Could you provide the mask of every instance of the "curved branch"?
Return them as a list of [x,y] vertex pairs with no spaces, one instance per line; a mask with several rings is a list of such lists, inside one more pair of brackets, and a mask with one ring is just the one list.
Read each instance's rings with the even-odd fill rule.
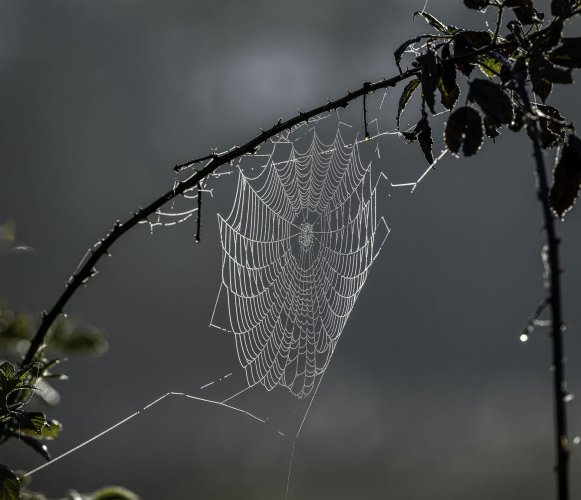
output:
[[144,221],[166,203],[195,186],[221,166],[245,155],[255,153],[258,147],[276,135],[321,114],[341,108],[346,108],[351,101],[376,90],[392,87],[403,81],[416,75],[420,72],[420,68],[414,68],[389,79],[384,79],[375,83],[365,83],[358,89],[334,101],[330,101],[323,105],[306,112],[301,112],[296,116],[283,122],[282,120],[269,129],[249,141],[245,145],[235,147],[223,153],[216,153],[200,159],[195,159],[176,166],[174,170],[180,170],[204,160],[210,160],[204,167],[144,208],[135,213],[123,223],[117,221],[112,230],[92,248],[88,258],[67,283],[64,291],[49,311],[42,314],[42,321],[21,364],[23,366],[32,362],[43,344],[50,327],[62,312],[67,303],[82,285],[94,275],[97,262],[104,256],[108,254],[110,247],[122,236],[139,223]]

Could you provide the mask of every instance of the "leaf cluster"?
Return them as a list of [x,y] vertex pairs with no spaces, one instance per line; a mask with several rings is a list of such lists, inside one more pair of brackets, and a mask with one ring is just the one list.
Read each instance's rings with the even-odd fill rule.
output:
[[[394,57],[401,72],[403,57],[408,53],[413,55],[411,66],[417,68],[416,76],[405,85],[400,98],[396,120],[399,129],[402,114],[415,92],[421,92],[421,116],[416,125],[401,134],[410,142],[417,141],[428,163],[433,164],[433,137],[430,116],[440,113],[439,106],[450,113],[443,132],[444,143],[447,150],[456,155],[472,156],[479,152],[486,138],[495,140],[505,128],[513,132],[525,132],[534,140],[534,130],[538,130],[542,149],[557,149],[558,153],[550,199],[552,209],[560,218],[573,207],[581,187],[581,140],[575,135],[574,128],[557,108],[546,103],[555,85],[567,85],[573,82],[572,70],[581,67],[581,37],[566,37],[563,32],[569,20],[581,13],[581,2],[577,0],[552,0],[551,5],[551,17],[538,10],[532,0],[464,0],[465,7],[479,12],[491,8],[497,11],[496,30],[467,30],[446,24],[427,12],[417,13],[434,29],[434,33],[421,35],[408,40],[395,51]],[[521,88],[530,88],[543,104],[536,104],[531,111],[522,97]],[[466,90],[465,100],[460,102],[461,88]],[[474,75],[476,67],[481,71],[481,78]],[[502,29],[508,15],[510,19]]]

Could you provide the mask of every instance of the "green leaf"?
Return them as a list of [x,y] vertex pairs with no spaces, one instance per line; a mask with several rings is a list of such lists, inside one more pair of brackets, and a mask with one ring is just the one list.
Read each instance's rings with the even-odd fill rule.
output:
[[0,383],[3,383],[11,380],[14,378],[15,372],[14,366],[10,363],[9,362],[5,362],[0,365]]
[[109,486],[100,489],[92,493],[91,497],[90,495],[91,500],[139,500],[139,498],[136,494],[125,488],[117,486]]
[[464,0],[464,4],[467,8],[475,10],[482,10],[486,8],[489,4],[489,0]]
[[458,29],[450,25],[449,27],[445,25],[437,19],[432,15],[427,12],[421,11],[416,11],[413,15],[413,20],[418,14],[431,26],[440,32],[444,34],[451,34]]
[[480,58],[479,67],[482,72],[489,78],[491,79],[496,76],[500,76],[503,66],[502,62],[491,56],[487,55]]
[[433,163],[432,144],[433,146],[432,131],[430,126],[426,115],[424,115],[418,123],[417,127],[419,132],[417,137],[421,148],[424,155],[427,161],[430,165]]
[[422,87],[422,95],[431,112],[435,115],[435,99],[434,95],[439,81],[442,69],[435,52],[428,46],[427,52],[417,57],[417,63],[421,66],[422,70],[420,78]]
[[0,465],[0,500],[20,500],[20,486],[19,481],[15,474],[9,469],[4,465]]
[[29,428],[21,427],[18,429],[20,434],[29,436],[38,439],[53,440],[58,436],[62,429],[62,424],[56,420],[45,420],[43,425],[37,432],[36,428]]
[[400,121],[401,115],[414,92],[420,84],[420,80],[416,78],[408,82],[404,88],[401,96],[400,96],[396,121],[399,130],[400,125]]
[[458,155],[460,148],[465,156],[470,156],[477,153],[483,141],[483,126],[480,114],[468,105],[457,109],[451,114],[447,122],[445,130],[445,142],[447,147],[453,154]]
[[510,124],[513,116],[512,106],[510,98],[500,86],[495,83],[488,80],[480,79],[474,79],[470,84],[469,99],[477,103],[489,119],[491,124],[497,127],[503,124]]
[[559,159],[554,170],[554,180],[550,195],[550,202],[553,210],[562,220],[567,212],[572,209],[578,197],[581,186],[581,140],[574,135],[570,135],[568,142],[563,148]]
[[23,412],[18,414],[17,419],[19,423],[20,431],[23,433],[32,433],[37,436],[41,435],[43,427],[48,424],[45,415],[41,412]]
[[549,55],[550,62],[569,68],[581,68],[581,37],[576,37],[574,38],[562,38],[562,45],[553,50]]

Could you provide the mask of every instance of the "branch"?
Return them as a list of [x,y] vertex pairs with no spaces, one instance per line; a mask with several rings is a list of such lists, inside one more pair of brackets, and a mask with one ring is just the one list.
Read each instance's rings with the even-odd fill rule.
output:
[[142,208],[123,223],[117,221],[111,231],[92,248],[88,258],[69,280],[64,291],[50,310],[42,313],[42,321],[21,364],[23,366],[32,362],[43,344],[49,329],[77,290],[89,280],[95,273],[95,266],[104,255],[108,255],[110,247],[122,236],[139,223],[144,221],[166,203],[194,187],[221,166],[245,155],[255,153],[258,147],[271,138],[282,132],[292,129],[296,125],[307,122],[312,118],[341,108],[345,108],[354,100],[371,92],[378,90],[396,86],[400,82],[419,74],[421,68],[412,68],[390,79],[384,79],[375,83],[366,83],[354,92],[349,92],[344,96],[334,101],[330,101],[323,105],[306,112],[301,112],[296,116],[285,121],[281,120],[271,128],[252,139],[243,146],[237,146],[223,153],[214,153],[203,158],[189,161],[175,167],[176,171],[205,160],[209,160],[205,166],[187,179],[178,183],[175,187],[147,206]]
[[525,87],[525,79],[523,72],[519,72],[517,91],[522,101],[528,116],[527,121],[527,128],[531,136],[536,167],[537,184],[537,195],[542,206],[548,249],[549,279],[548,288],[551,313],[551,328],[553,387],[555,408],[555,440],[557,456],[557,463],[556,467],[558,500],[569,500],[568,486],[569,446],[567,431],[566,399],[567,393],[564,367],[565,363],[563,339],[563,332],[564,328],[562,314],[561,281],[561,275],[559,251],[559,239],[556,233],[553,214],[551,210],[549,196],[549,188],[536,115],[532,107],[529,95]]

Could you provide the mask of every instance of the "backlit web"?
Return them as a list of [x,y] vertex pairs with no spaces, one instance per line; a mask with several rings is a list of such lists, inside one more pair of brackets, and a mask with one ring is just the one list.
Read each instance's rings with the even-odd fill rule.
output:
[[348,145],[339,126],[333,140],[326,142],[319,137],[316,126],[309,129],[298,144],[288,135],[277,139],[255,176],[239,168],[236,195],[230,214],[226,217],[218,216],[220,238],[223,252],[222,283],[217,300],[227,302],[228,320],[225,328],[234,334],[238,356],[250,386],[260,383],[269,391],[279,385],[287,388],[300,399],[312,393],[317,378],[326,370],[336,345],[368,275],[371,266],[389,231],[385,222],[377,213],[376,190],[372,182],[371,164],[362,164],[357,141]]

